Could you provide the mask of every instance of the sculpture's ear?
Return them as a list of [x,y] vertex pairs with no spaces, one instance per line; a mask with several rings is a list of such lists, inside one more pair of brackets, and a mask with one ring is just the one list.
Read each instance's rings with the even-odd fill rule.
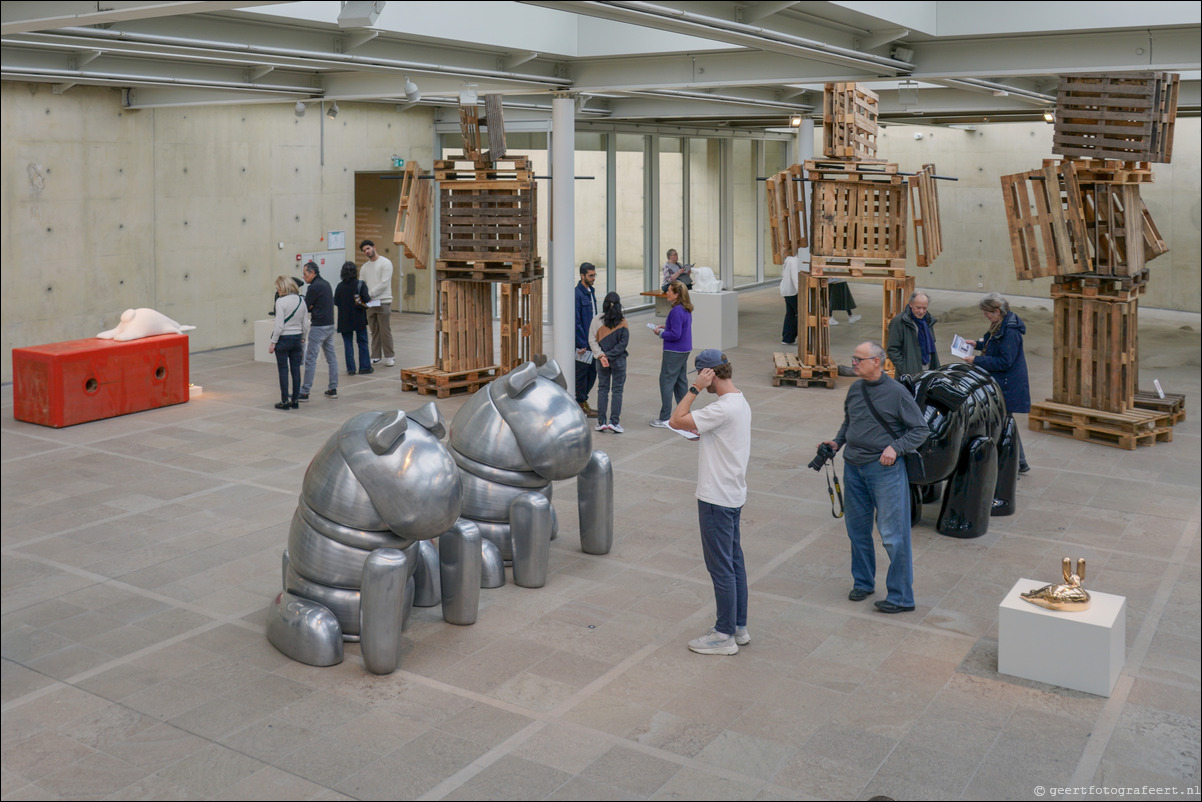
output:
[[1065,583],[1071,583],[1072,567],[1071,559],[1065,556],[1062,561],[1062,574]]
[[541,365],[538,371],[539,375],[551,380],[561,386],[564,390],[568,390],[564,375],[558,364],[554,359],[546,358],[545,363]]
[[1086,562],[1085,558],[1078,558],[1077,565],[1077,574],[1079,581],[1083,582],[1085,580],[1086,570]]
[[442,439],[446,434],[445,421],[434,402],[430,402],[409,414],[409,418],[427,430],[437,438]]
[[539,374],[537,366],[532,362],[527,362],[507,374],[502,381],[509,397],[516,398],[527,388],[535,382]]
[[135,318],[136,314],[136,310],[131,308],[124,311],[120,318],[122,322],[130,322]]
[[366,438],[373,452],[379,455],[386,453],[403,437],[408,425],[408,419],[402,409],[380,413],[373,423],[366,428]]

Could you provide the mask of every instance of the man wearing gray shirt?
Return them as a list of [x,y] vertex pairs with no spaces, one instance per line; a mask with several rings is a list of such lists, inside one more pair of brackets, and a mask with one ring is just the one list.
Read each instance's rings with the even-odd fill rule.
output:
[[856,347],[852,357],[853,369],[861,379],[853,384],[845,401],[845,418],[837,436],[826,444],[837,450],[846,444],[844,489],[846,501],[845,525],[851,545],[851,567],[854,584],[848,599],[859,602],[875,592],[875,548],[872,534],[874,514],[890,563],[886,579],[887,599],[875,602],[875,608],[884,613],[899,613],[914,610],[909,483],[903,455],[917,451],[926,440],[930,432],[911,393],[883,372],[885,353],[879,344],[867,341]]

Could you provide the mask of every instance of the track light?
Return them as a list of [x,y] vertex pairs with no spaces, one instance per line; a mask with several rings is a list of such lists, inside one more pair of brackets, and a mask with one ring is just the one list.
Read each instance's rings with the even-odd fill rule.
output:
[[306,109],[304,102],[298,100],[295,106],[295,113],[298,118],[300,118],[304,116]]
[[417,85],[407,76],[405,79],[404,92],[406,99],[409,103],[415,103],[421,99],[421,93]]
[[336,100],[330,107],[327,111],[327,117],[331,119],[336,118],[339,112],[339,108]]

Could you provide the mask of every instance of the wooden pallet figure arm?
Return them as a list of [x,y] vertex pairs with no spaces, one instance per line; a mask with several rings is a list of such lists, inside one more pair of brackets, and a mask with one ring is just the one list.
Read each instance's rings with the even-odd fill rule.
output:
[[942,251],[942,243],[939,204],[934,164],[925,164],[922,169],[908,180],[911,195],[912,217],[915,235],[916,263],[918,267],[926,267],[931,265]]
[[1092,267],[1086,244],[1085,214],[1081,204],[1081,192],[1073,162],[1062,161],[1044,165],[1043,169],[1000,177],[1017,278],[1028,279],[1090,271]]

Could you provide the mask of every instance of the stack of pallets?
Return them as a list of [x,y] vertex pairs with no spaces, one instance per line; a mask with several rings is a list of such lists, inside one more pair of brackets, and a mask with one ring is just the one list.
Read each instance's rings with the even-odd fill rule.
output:
[[[912,202],[918,266],[930,266],[942,251],[934,165],[924,165],[921,171],[908,178],[898,172],[898,165],[876,158],[878,97],[869,90],[854,83],[828,83],[824,92],[823,159],[808,160],[768,178],[767,189],[773,258],[776,265],[805,248],[810,248],[810,269],[799,276],[799,328],[797,361],[816,375],[828,375],[831,387],[838,368],[829,353],[829,279],[836,277],[883,284],[882,342],[886,341],[889,322],[900,313],[914,287],[914,278],[907,275],[907,212]],[[776,355],[774,384],[795,379],[796,370]],[[808,214],[806,206],[806,183],[810,187]],[[893,374],[891,362],[885,368]]]
[[[435,364],[401,370],[402,388],[444,397],[459,392],[472,392],[542,352],[542,265],[537,252],[537,186],[527,157],[507,157],[499,95],[485,97],[486,116],[481,118],[475,105],[460,109],[465,153],[435,162],[433,177],[438,183],[440,221],[439,256],[435,263],[438,292],[438,320],[436,325]],[[494,289],[500,320],[499,355],[493,328]],[[486,128],[488,151],[481,151],[481,122]]]
[[1178,79],[1176,74],[1150,72],[1063,76],[1059,87],[1054,149],[1066,158],[1045,160],[1042,169],[1001,178],[1016,270],[1020,280],[1053,276],[1053,398],[1031,407],[1031,429],[1126,448],[1171,441],[1171,426],[1184,417],[1184,402],[1154,403],[1138,391],[1138,300],[1149,282],[1147,263],[1168,250],[1140,195],[1140,188],[1152,181],[1151,163],[1171,161]]

